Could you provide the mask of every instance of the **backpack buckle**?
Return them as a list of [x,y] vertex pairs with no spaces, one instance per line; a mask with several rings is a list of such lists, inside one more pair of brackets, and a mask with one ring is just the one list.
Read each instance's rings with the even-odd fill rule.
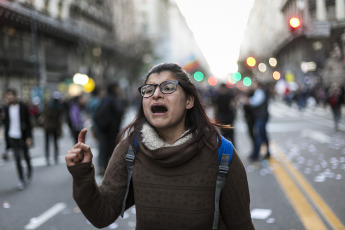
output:
[[126,154],[126,155],[125,159],[127,163],[133,163],[135,158],[135,156],[131,154]]
[[228,172],[229,167],[227,166],[220,165],[219,168],[219,175],[223,176],[227,176],[226,175]]

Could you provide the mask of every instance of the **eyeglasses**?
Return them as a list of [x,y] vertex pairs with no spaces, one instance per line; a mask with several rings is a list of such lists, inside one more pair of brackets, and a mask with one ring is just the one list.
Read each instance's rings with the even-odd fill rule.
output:
[[176,80],[168,80],[170,81],[165,81],[159,84],[147,84],[140,87],[138,89],[143,98],[148,98],[152,96],[154,94],[157,87],[158,86],[160,90],[163,94],[171,94],[175,92],[177,88],[177,84],[179,84],[180,83]]

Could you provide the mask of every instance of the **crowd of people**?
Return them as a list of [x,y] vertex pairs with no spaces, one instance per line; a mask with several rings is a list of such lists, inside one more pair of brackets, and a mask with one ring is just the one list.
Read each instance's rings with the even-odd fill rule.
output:
[[345,83],[328,83],[330,84],[318,85],[310,88],[305,86],[300,86],[295,90],[291,90],[287,87],[282,95],[285,102],[290,106],[297,105],[298,109],[301,110],[305,109],[308,105],[313,106],[329,107],[333,115],[334,125],[335,130],[338,131],[339,129],[339,123],[341,119],[341,109],[344,104],[345,106]]
[[[9,160],[11,151],[15,160],[19,181],[17,186],[18,190],[22,190],[29,184],[33,174],[33,168],[31,163],[30,150],[34,142],[33,127],[42,128],[44,132],[44,146],[42,146],[48,167],[53,163],[58,164],[59,160],[60,151],[58,139],[62,136],[63,123],[68,125],[73,142],[77,142],[79,133],[86,125],[87,120],[91,121],[94,137],[99,146],[99,154],[98,158],[99,174],[103,175],[106,168],[113,149],[115,148],[115,138],[119,131],[124,111],[126,107],[125,99],[116,83],[111,83],[104,89],[97,88],[90,94],[83,93],[66,99],[60,91],[54,91],[46,101],[41,111],[37,110],[38,106],[36,106],[35,114],[32,113],[34,104],[23,101],[15,88],[8,88],[5,92],[1,101],[0,114],[0,127],[2,127],[4,140],[1,146],[1,156],[4,161]],[[99,109],[101,104],[107,104],[104,109],[105,114],[101,114],[101,120],[105,120],[105,116],[111,117],[110,122],[105,129],[97,125],[95,118],[95,112]],[[25,168],[22,164],[22,158],[27,163]],[[53,151],[53,156],[51,153],[51,148]]]
[[[1,150],[3,159],[8,160],[10,146],[17,146],[13,150],[20,182],[17,187],[22,190],[32,174],[29,150],[32,143],[32,128],[37,125],[42,127],[45,133],[44,148],[47,165],[51,164],[53,160],[57,165],[60,154],[58,140],[62,134],[62,124],[67,123],[74,142],[78,142],[78,135],[85,126],[86,119],[91,119],[91,132],[94,138],[98,143],[99,153],[97,165],[99,175],[103,176],[113,151],[116,145],[115,138],[120,131],[120,127],[126,105],[125,99],[117,83],[113,83],[103,89],[96,87],[91,94],[82,94],[66,99],[63,94],[57,91],[52,94],[45,104],[43,110],[39,111],[38,106],[31,103],[24,103],[18,96],[17,89],[8,89],[4,95],[0,108],[1,114],[1,121],[6,139],[6,145]],[[238,110],[242,109],[247,126],[252,148],[249,159],[253,161],[270,157],[269,138],[266,129],[266,125],[269,120],[268,104],[276,93],[272,87],[253,81],[252,86],[243,91],[235,87],[229,87],[225,84],[220,84],[218,88],[206,93],[198,90],[202,96],[204,104],[214,107],[214,119],[221,124],[234,125]],[[294,104],[301,110],[313,101],[313,106],[320,106],[329,107],[333,114],[335,130],[338,130],[341,119],[341,109],[345,102],[345,85],[334,84],[324,87],[315,87],[311,89],[307,87],[300,87],[296,90],[286,89],[282,96],[285,102],[290,106]],[[235,128],[221,130],[222,135],[236,145],[235,136]],[[21,155],[25,160],[29,171],[25,174],[21,165]],[[261,145],[266,145],[264,156],[260,156]],[[53,145],[53,159],[51,159],[50,149]],[[18,129],[23,126],[25,130]]]

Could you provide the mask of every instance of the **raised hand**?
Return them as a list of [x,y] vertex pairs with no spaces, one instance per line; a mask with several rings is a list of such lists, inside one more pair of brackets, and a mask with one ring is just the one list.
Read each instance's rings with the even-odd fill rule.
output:
[[85,138],[87,131],[86,127],[84,129],[80,131],[78,138],[78,143],[71,148],[67,153],[65,157],[65,159],[67,166],[73,166],[77,164],[83,163],[90,162],[92,161],[93,155],[89,146],[85,144]]

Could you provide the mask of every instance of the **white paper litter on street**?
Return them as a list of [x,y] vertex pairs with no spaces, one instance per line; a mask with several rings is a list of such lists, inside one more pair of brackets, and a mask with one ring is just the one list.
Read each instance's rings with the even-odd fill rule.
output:
[[251,215],[252,219],[266,219],[271,215],[272,211],[271,209],[255,209],[251,210]]

